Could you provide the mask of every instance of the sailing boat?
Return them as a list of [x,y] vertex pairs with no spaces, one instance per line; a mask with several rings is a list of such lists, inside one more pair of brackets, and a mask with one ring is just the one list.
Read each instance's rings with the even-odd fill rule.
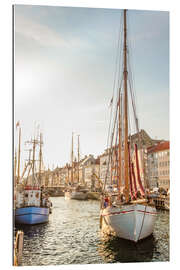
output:
[[[69,184],[67,188],[66,187],[65,195],[65,199],[85,200],[89,199],[88,198],[88,190],[84,187],[80,185],[79,165],[80,161],[79,140],[79,134],[78,137],[78,159],[76,164],[76,168],[75,168],[74,155],[73,134],[72,132],[72,144],[71,161],[71,182],[69,178],[68,181]],[[75,177],[75,169],[78,169],[77,170],[77,177]],[[68,179],[69,177],[69,172],[68,173]],[[67,169],[69,170],[69,168]],[[76,179],[76,183],[75,181]]]
[[[136,114],[135,105],[131,87],[128,92],[128,81],[130,86],[127,58],[127,42],[126,9],[123,12],[123,55],[122,76],[118,86],[117,95],[117,100],[115,106],[115,114],[112,129],[110,147],[108,150],[109,154],[108,161],[108,166],[102,194],[100,216],[100,226],[103,232],[114,235],[118,237],[136,242],[152,234],[157,213],[154,205],[146,193],[141,179],[140,170],[138,145],[140,148],[140,139],[138,144],[133,145],[131,138],[128,134],[130,127],[128,111],[130,112],[129,104],[128,100],[129,96],[132,100],[132,110],[135,121],[135,125],[138,132],[138,122]],[[106,188],[108,180],[108,174],[112,185],[113,179],[116,179],[118,192],[112,189],[111,192]],[[130,91],[131,95],[128,95]]]
[[[33,156],[32,161],[29,155],[29,161],[25,166],[21,179],[20,176],[20,139],[21,129],[19,129],[19,142],[18,169],[18,173],[17,180],[15,188],[15,224],[26,224],[30,225],[48,222],[50,210],[51,203],[48,198],[48,196],[44,194],[42,187],[40,185],[41,172],[42,150],[41,151],[42,143],[42,134],[40,134],[40,142],[37,138],[32,139],[29,143],[33,144]],[[41,145],[40,146],[39,175],[39,180],[35,171],[35,153],[37,144]],[[29,168],[28,173],[27,180],[23,184],[23,178],[28,168]],[[32,176],[29,175],[32,170]]]

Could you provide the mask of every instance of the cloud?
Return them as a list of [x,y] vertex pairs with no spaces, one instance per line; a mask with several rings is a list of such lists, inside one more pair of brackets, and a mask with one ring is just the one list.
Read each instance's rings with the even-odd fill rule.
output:
[[19,40],[21,35],[25,42],[26,39],[33,41],[39,44],[40,46],[45,47],[57,48],[62,47],[69,49],[75,48],[84,49],[92,49],[95,45],[87,39],[84,37],[76,35],[77,36],[68,35],[67,33],[62,35],[55,30],[44,24],[39,23],[34,21],[31,19],[24,17],[26,16],[20,15],[18,14],[15,18],[15,30],[16,36]]
[[19,15],[15,17],[15,33],[24,36],[24,37],[35,41],[39,43],[39,45],[47,47],[55,47],[64,46],[69,47],[69,43],[63,38],[55,31],[51,29],[47,26],[33,21],[33,20],[28,19],[21,15]]

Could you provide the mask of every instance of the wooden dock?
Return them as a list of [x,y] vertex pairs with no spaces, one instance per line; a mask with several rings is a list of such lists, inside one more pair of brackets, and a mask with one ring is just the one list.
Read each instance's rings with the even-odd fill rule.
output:
[[15,240],[14,245],[14,258],[13,265],[15,266],[19,266],[21,262],[23,251],[23,246],[24,232],[20,231],[17,231]]

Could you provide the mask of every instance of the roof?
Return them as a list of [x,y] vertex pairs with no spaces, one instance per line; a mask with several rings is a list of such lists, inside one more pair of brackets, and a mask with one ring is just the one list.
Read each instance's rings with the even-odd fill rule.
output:
[[170,149],[170,145],[169,141],[166,141],[162,142],[156,145],[152,146],[148,148],[147,149],[148,153],[150,153],[162,151]]
[[95,160],[95,164],[98,165],[100,164],[100,158],[99,157]]
[[88,161],[91,159],[95,160],[94,156],[92,155],[90,155],[86,157],[81,163],[81,165],[83,165]]

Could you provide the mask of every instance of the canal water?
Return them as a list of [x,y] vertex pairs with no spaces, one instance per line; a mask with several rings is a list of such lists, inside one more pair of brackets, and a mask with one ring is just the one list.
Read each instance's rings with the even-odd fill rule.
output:
[[16,228],[24,230],[24,244],[22,264],[20,265],[27,266],[81,264],[99,264],[108,263],[141,262],[164,261],[169,261],[169,213],[166,211],[159,211],[158,214],[153,235],[137,243],[134,243],[114,237],[103,237],[99,228],[99,201],[87,201],[65,200],[64,197],[56,197],[51,198],[53,205],[53,211],[49,218],[49,222],[45,224],[29,226],[20,226]]

